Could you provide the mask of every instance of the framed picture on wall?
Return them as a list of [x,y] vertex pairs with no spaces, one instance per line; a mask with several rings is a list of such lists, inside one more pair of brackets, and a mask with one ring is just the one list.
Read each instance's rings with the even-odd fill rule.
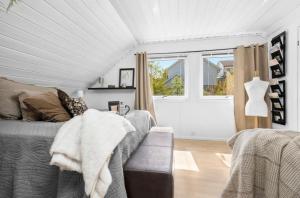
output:
[[119,87],[126,88],[130,87],[134,87],[134,68],[123,68],[119,70]]
[[108,107],[109,111],[116,112],[120,111],[119,110],[120,101],[109,101],[108,103]]

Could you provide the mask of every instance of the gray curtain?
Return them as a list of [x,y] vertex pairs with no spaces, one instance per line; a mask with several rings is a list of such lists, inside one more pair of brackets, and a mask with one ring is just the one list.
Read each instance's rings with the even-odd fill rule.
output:
[[156,119],[153,102],[153,97],[150,82],[149,70],[148,66],[147,55],[146,53],[137,53],[136,56],[136,83],[135,104],[135,109],[140,110],[145,110],[149,111],[155,120],[157,120]]
[[[256,70],[256,76],[259,76],[261,80],[265,81],[269,81],[268,53],[268,49],[267,44],[263,45],[252,45],[248,47],[241,46],[237,48],[234,52],[235,59],[234,66],[234,108],[236,127],[237,131],[242,131],[240,130],[255,128],[255,117],[245,116],[245,107],[248,97],[244,87],[244,83],[252,80],[255,74],[255,68]],[[270,112],[268,118],[259,117],[258,122],[258,128],[271,128],[271,117]],[[270,101],[266,93],[265,100],[268,106],[270,110]]]

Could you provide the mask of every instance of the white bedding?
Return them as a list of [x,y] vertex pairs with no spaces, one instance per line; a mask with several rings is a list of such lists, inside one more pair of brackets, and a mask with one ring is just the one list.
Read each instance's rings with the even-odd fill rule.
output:
[[110,112],[102,112],[92,109],[88,109],[83,115],[77,116],[67,122],[61,127],[56,136],[50,150],[52,157],[50,164],[58,166],[62,170],[66,170],[75,171],[83,174],[83,176],[85,183],[85,190],[86,194],[91,196],[91,198],[104,198],[108,188],[112,181],[111,175],[108,166],[109,160],[112,153],[115,148],[128,132],[135,131],[135,129],[127,119]]

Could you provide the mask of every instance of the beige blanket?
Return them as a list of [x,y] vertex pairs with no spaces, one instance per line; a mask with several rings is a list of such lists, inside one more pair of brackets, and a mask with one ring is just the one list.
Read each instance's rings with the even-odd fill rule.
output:
[[239,133],[229,140],[229,144],[233,150],[231,172],[231,176],[222,195],[223,198],[300,198],[300,133],[295,132],[270,129],[255,129],[253,130],[246,130]]

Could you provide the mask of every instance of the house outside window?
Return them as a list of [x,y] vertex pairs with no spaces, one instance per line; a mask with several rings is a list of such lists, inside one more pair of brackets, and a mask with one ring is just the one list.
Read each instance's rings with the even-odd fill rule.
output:
[[150,75],[150,79],[152,87],[153,95],[156,96],[166,97],[169,96],[184,96],[185,94],[185,59],[181,58],[174,59],[174,58],[170,59],[166,58],[167,59],[158,59],[150,60],[148,63],[149,71]]
[[231,96],[233,95],[234,83],[234,71],[233,66],[234,62],[234,58],[233,54],[213,54],[211,55],[203,55],[203,96]]

